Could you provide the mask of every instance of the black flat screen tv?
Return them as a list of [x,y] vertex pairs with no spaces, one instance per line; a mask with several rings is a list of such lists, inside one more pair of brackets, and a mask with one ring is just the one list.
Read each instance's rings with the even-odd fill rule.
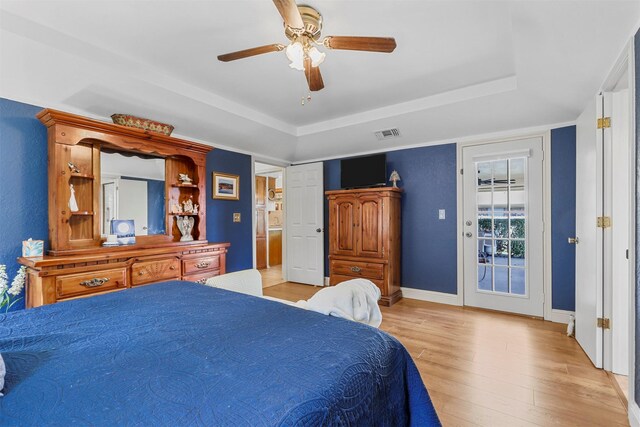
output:
[[341,188],[344,189],[354,188],[375,187],[386,185],[386,154],[377,154],[373,155],[351,158],[341,160]]

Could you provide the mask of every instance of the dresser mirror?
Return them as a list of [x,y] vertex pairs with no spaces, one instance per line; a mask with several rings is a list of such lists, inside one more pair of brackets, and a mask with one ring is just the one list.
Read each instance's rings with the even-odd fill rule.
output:
[[134,220],[135,236],[158,235],[167,234],[166,227],[166,213],[165,158],[138,153],[118,151],[102,147],[100,153],[100,218],[102,235],[112,234],[111,229],[112,220]]

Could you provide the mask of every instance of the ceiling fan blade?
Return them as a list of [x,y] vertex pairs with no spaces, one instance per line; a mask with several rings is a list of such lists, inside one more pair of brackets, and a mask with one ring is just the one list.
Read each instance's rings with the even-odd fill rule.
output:
[[273,0],[275,5],[282,17],[286,25],[292,28],[301,30],[304,29],[304,24],[296,3],[294,0]]
[[306,58],[304,62],[305,68],[305,75],[307,79],[310,91],[318,91],[324,88],[324,83],[320,71],[319,67],[313,67],[311,64],[312,62],[310,58]]
[[220,55],[216,58],[223,62],[227,62],[245,58],[262,54],[273,52],[282,51],[285,46],[278,44],[270,44],[272,45],[267,45],[248,49]]
[[366,51],[390,53],[393,52],[396,47],[396,42],[394,38],[388,37],[368,37],[346,36],[328,36],[323,40],[323,44],[327,47],[331,49]]

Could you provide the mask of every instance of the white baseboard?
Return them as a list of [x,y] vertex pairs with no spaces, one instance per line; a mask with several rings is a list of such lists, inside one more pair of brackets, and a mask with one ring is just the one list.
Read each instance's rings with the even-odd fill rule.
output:
[[405,287],[401,287],[402,294],[404,298],[414,299],[419,300],[432,302],[451,305],[461,305],[458,300],[458,295],[419,289]]
[[550,313],[546,316],[544,320],[551,321],[551,322],[567,324],[569,323],[569,316],[576,314],[572,311],[562,310],[556,309],[552,309]]
[[634,401],[630,401],[629,403],[628,401],[629,413],[629,422],[631,427],[640,427],[640,408],[636,402]]

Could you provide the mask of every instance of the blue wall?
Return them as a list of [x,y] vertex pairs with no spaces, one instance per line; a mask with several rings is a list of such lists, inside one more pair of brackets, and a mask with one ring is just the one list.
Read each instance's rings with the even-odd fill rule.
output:
[[635,94],[636,134],[636,193],[635,209],[636,215],[636,271],[635,332],[635,387],[635,399],[637,404],[640,405],[640,217],[638,209],[640,205],[640,168],[640,138],[640,30],[635,35],[634,45],[635,49]]
[[[402,269],[401,282],[402,286],[453,294],[457,294],[457,277],[456,196],[457,192],[456,181],[456,143],[387,152],[387,168],[389,172],[397,169],[402,179],[399,185],[404,190],[402,202],[402,248],[401,261]],[[325,190],[340,189],[340,160],[324,161]],[[438,209],[446,209],[446,220],[438,220]],[[328,208],[325,200],[325,229],[328,229]],[[328,240],[325,238],[325,253],[328,254]],[[325,263],[325,275],[328,275],[328,263]]]
[[[48,246],[48,217],[47,140],[46,129],[34,116],[41,108],[0,98],[0,264],[7,265],[8,274],[12,280],[19,267],[15,259],[21,255],[22,241],[30,237],[44,241]],[[24,309],[24,298],[11,309]]]
[[147,205],[148,209],[147,222],[148,231],[149,235],[165,234],[165,181],[156,180],[132,177],[125,176],[121,176],[122,179],[127,179],[131,180],[144,181],[147,183]]
[[575,218],[576,214],[576,126],[551,130],[551,212],[552,222],[551,226],[552,244],[552,308],[573,311],[575,307],[575,245],[569,244],[566,238],[575,236],[576,230]]
[[[207,239],[211,242],[230,242],[231,246],[227,255],[227,273],[253,267],[252,212],[251,156],[220,149],[215,149],[208,154],[206,167],[207,191]],[[218,200],[212,199],[212,175],[213,171],[240,175],[240,201]],[[241,223],[233,223],[233,214],[237,212],[241,214]]]

